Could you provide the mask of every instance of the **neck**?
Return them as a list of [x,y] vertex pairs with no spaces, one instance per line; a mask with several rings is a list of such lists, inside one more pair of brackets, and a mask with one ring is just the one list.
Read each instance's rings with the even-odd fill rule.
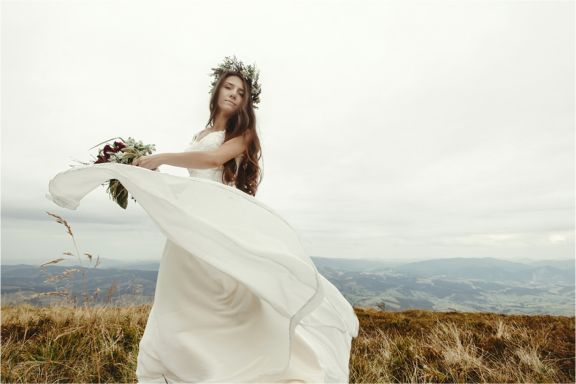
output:
[[226,125],[228,118],[229,117],[225,115],[220,111],[215,117],[212,129],[213,130],[217,131],[226,129]]

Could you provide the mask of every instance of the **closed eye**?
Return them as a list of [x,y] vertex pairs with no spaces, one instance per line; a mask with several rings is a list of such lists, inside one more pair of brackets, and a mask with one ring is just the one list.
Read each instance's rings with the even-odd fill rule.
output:
[[[225,88],[229,90],[232,89],[230,83],[226,83],[225,86]],[[239,94],[242,98],[243,97],[245,93],[242,91],[240,91]]]

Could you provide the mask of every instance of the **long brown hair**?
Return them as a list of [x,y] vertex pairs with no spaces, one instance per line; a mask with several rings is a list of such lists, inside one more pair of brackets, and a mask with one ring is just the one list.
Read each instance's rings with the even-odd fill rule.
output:
[[242,80],[245,90],[241,107],[232,115],[228,119],[226,125],[224,141],[250,133],[250,140],[244,153],[236,176],[236,162],[234,158],[223,164],[222,182],[228,185],[233,185],[237,188],[253,196],[255,196],[258,187],[262,179],[262,172],[258,162],[262,158],[260,142],[256,130],[256,119],[252,102],[250,84],[237,72],[224,72],[220,77],[214,88],[210,101],[209,107],[210,111],[210,117],[206,125],[206,128],[214,124],[214,120],[217,113],[218,104],[217,103],[220,90],[226,78],[232,75],[238,76]]

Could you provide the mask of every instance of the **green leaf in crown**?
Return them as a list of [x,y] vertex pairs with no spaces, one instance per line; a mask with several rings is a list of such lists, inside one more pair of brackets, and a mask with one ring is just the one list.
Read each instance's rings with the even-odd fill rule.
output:
[[215,87],[221,75],[226,72],[237,72],[250,84],[251,90],[251,97],[254,109],[258,109],[257,105],[260,101],[261,86],[258,81],[259,79],[259,73],[254,64],[245,66],[234,54],[233,58],[226,56],[223,62],[217,67],[212,69],[212,75],[214,78],[211,84],[211,89],[209,93],[211,94],[215,91]]

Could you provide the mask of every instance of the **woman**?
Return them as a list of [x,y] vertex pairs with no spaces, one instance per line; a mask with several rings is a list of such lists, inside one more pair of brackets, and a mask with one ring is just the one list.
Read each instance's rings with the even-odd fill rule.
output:
[[[195,141],[199,142],[214,131],[224,135],[224,142],[212,150],[193,153],[164,153],[140,157],[132,164],[154,170],[163,164],[192,169],[207,169],[212,172],[196,172],[196,176],[201,175],[221,176],[224,183],[234,185],[239,189],[252,195],[256,194],[260,169],[258,164],[260,149],[260,145],[256,130],[256,121],[253,106],[253,99],[251,91],[255,87],[244,79],[240,73],[231,71],[217,70],[218,79],[213,88],[210,104],[210,110],[211,114],[206,128],[195,137]],[[244,152],[248,155],[244,158],[241,168],[238,160],[244,157]],[[217,171],[223,166],[223,172]]]
[[[254,67],[246,67],[234,57],[215,69],[208,127],[196,135],[185,152],[156,154],[139,158],[132,166],[108,163],[76,168],[60,173],[50,181],[50,198],[60,206],[76,209],[82,197],[108,179],[118,179],[157,224],[167,238],[161,259],[154,300],[139,348],[136,373],[139,382],[348,382],[351,339],[358,335],[358,320],[351,306],[336,288],[321,275],[303,249],[296,231],[281,217],[254,197],[258,186],[260,146],[255,128],[256,123],[253,109],[259,100],[260,87]],[[150,171],[164,164],[188,168],[191,177],[181,177]]]

